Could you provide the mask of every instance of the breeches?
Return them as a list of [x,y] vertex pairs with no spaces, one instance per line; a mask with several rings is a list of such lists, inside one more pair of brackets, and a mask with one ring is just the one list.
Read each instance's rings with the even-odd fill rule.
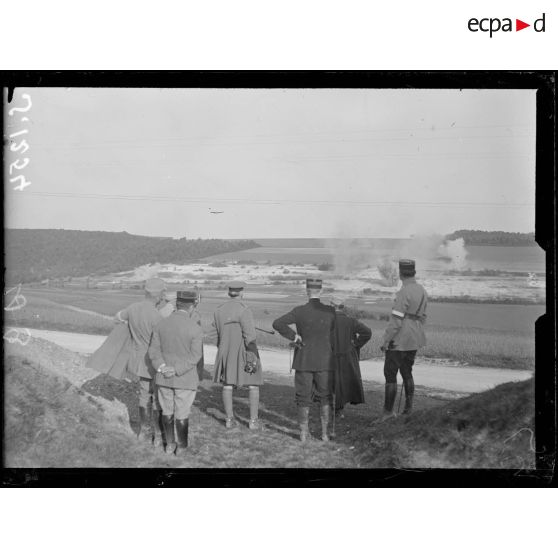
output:
[[412,379],[412,369],[415,360],[416,350],[410,351],[406,351],[386,350],[385,354],[384,375],[387,383],[397,383],[397,372],[400,371],[403,380]]
[[169,388],[169,387],[158,386],[158,396],[163,415],[169,416],[174,415],[176,420],[183,420],[189,417],[191,407],[195,399],[196,394],[195,390]]
[[331,371],[318,371],[316,372],[295,370],[295,399],[297,406],[308,407],[311,405],[313,396],[320,401],[321,405],[329,404],[331,399]]
[[154,379],[149,379],[140,377],[140,385],[139,402],[139,406],[142,407],[147,408],[152,400],[153,402],[153,409],[160,410],[159,403],[157,396],[158,389],[155,383]]

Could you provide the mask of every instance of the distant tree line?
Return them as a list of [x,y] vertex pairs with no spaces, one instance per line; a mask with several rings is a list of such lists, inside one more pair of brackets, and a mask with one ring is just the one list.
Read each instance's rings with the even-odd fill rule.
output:
[[260,245],[251,240],[191,239],[184,238],[178,239],[134,235],[123,232],[118,233],[90,231],[41,229],[6,229],[4,238],[5,262],[5,279],[8,284],[40,281],[49,278],[71,277],[120,272],[145,264],[168,263],[182,264],[194,260],[218,254],[255,248]]
[[446,240],[454,240],[459,238],[463,238],[466,245],[486,245],[509,246],[533,246],[537,245],[535,239],[535,233],[516,233],[500,231],[464,230],[459,230],[446,236]]

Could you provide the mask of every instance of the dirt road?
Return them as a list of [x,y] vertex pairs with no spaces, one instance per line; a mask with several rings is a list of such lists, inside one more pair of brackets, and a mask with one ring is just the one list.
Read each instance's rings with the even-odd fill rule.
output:
[[[487,390],[505,382],[526,380],[532,376],[533,371],[441,365],[417,361],[414,370],[415,384],[430,388],[467,393],[473,393]],[[103,343],[105,336],[55,331],[30,329],[30,335],[45,339],[75,352],[89,354],[93,352]],[[281,349],[261,349],[260,354],[264,370],[285,375],[289,375],[290,357],[289,352]],[[369,360],[360,362],[363,380],[379,382],[384,383],[382,360]],[[209,345],[205,345],[205,360],[208,364],[213,362],[216,354],[216,347]]]

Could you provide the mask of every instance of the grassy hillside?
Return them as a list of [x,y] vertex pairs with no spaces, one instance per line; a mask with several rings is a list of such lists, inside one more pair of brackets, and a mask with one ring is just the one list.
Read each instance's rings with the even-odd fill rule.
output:
[[359,455],[361,464],[374,467],[508,468],[515,469],[531,469],[535,467],[535,410],[534,379],[521,382],[503,384],[493,389],[452,402],[438,408],[418,411],[408,418],[403,417],[383,424],[373,433],[370,446]]
[[133,235],[124,232],[116,233],[111,232],[43,229],[5,229],[6,280],[8,284],[38,281],[48,278],[88,275],[122,271],[150,263],[174,263],[178,264],[212,255],[258,247],[258,243],[248,240],[196,239],[198,240],[163,238]]
[[310,428],[313,437],[306,445],[298,442],[293,377],[267,374],[261,392],[261,416],[265,431],[248,431],[248,399],[246,390],[235,391],[235,407],[240,428],[225,430],[220,388],[207,378],[201,384],[191,416],[191,447],[184,458],[164,455],[160,450],[141,444],[134,435],[137,424],[138,389],[135,384],[100,375],[84,367],[84,358],[45,341],[34,339],[27,346],[9,345],[6,352],[5,381],[5,462],[8,467],[173,467],[376,468],[483,468],[530,469],[534,467],[534,382],[509,383],[488,391],[449,403],[420,388],[416,392],[416,413],[379,423],[383,400],[383,384],[365,383],[366,404],[346,408],[344,418],[338,420],[335,440],[324,444],[316,438],[320,433],[318,407],[312,408]]

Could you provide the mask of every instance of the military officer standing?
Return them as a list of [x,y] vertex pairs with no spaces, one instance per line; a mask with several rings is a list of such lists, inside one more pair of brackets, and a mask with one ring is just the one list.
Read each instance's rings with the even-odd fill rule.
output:
[[155,391],[154,377],[155,373],[148,355],[148,348],[151,340],[154,327],[162,318],[156,307],[164,297],[165,287],[165,282],[157,277],[146,281],[145,286],[145,297],[143,301],[134,303],[116,314],[117,321],[127,322],[131,338],[131,347],[127,367],[128,372],[139,377],[140,385],[139,405],[140,425],[139,438],[155,445],[160,445],[159,406]]
[[401,373],[405,390],[405,401],[404,414],[409,414],[412,409],[414,390],[414,382],[412,374],[412,370],[417,350],[426,345],[424,326],[426,319],[427,294],[424,288],[415,280],[415,260],[403,259],[399,261],[399,270],[402,287],[398,292],[392,310],[389,323],[384,335],[381,349],[385,354],[384,374],[386,381],[383,420],[395,416],[393,409],[397,392],[397,371]]
[[259,429],[260,425],[258,421],[259,399],[259,386],[263,384],[262,368],[256,343],[256,333],[251,310],[242,300],[244,288],[244,283],[239,281],[232,281],[228,286],[228,292],[229,300],[215,309],[212,327],[213,332],[217,334],[217,345],[218,349],[215,364],[214,381],[223,384],[222,398],[226,416],[225,425],[229,429],[235,425],[233,407],[233,387],[239,387],[248,386],[250,414],[249,429]]
[[[162,317],[167,317],[173,313],[176,309],[177,292],[167,292],[165,294],[164,299],[160,306],[159,311]],[[199,291],[195,291],[197,296],[191,318],[202,328],[201,316],[197,308],[201,299]],[[202,348],[202,356],[197,365],[198,374],[200,381],[203,379],[204,366],[203,347]]]
[[[154,330],[149,352],[153,366],[157,371],[156,380],[158,396],[163,415],[162,419],[166,442],[166,453],[183,453],[188,445],[189,416],[199,383],[197,369],[197,364],[201,358],[203,331],[197,323],[194,315],[197,292],[178,291],[176,301],[176,311],[158,323]],[[175,420],[178,443],[175,442]]]
[[[321,412],[322,441],[329,441],[327,430],[329,421],[331,394],[331,375],[334,369],[334,357],[332,347],[332,337],[335,317],[333,308],[323,304],[320,300],[322,285],[322,279],[307,279],[306,284],[308,303],[297,307],[273,322],[273,328],[283,336],[296,344],[295,352],[292,366],[295,370],[295,398],[298,410],[298,420],[300,428],[300,438],[303,442],[307,440],[308,434],[309,412],[313,393],[320,402]],[[296,332],[292,329],[290,325],[296,325]]]
[[359,362],[360,356],[360,350],[371,338],[371,329],[354,318],[347,315],[345,308],[345,301],[339,297],[335,297],[330,301],[335,311],[335,331],[333,344],[336,361],[336,367],[333,379],[334,400],[336,416],[342,417],[343,408],[348,403],[355,405],[365,402],[364,393]]

